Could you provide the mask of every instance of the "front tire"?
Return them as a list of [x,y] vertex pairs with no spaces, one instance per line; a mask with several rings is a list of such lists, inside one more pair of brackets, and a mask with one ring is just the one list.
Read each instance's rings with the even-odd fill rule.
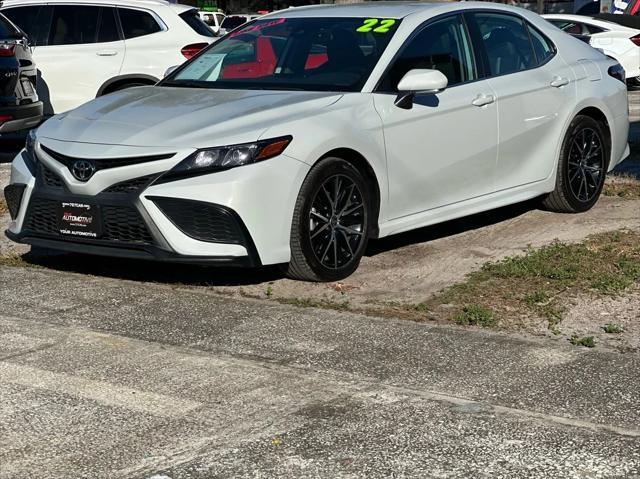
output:
[[295,205],[290,241],[291,261],[285,268],[285,274],[294,279],[312,281],[335,281],[343,279],[353,273],[357,268],[368,243],[372,206],[372,195],[363,175],[351,163],[339,158],[331,157],[323,160],[311,169],[302,186]]
[[564,139],[559,160],[555,188],[543,201],[543,205],[547,210],[566,213],[574,213],[587,211],[596,203],[602,190],[608,165],[609,151],[603,125],[590,117],[579,114],[571,123]]

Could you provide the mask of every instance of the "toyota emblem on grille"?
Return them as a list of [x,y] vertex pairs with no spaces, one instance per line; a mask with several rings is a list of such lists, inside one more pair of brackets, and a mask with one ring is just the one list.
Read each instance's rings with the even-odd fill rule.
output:
[[79,180],[85,182],[89,180],[92,177],[96,170],[95,166],[89,161],[85,160],[77,160],[72,165],[71,171],[74,177]]

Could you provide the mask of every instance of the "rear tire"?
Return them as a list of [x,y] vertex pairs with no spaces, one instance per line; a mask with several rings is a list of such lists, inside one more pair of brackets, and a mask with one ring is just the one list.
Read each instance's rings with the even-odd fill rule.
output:
[[285,274],[292,279],[321,282],[341,280],[353,273],[357,268],[367,245],[372,217],[372,194],[362,174],[351,163],[339,158],[331,157],[323,160],[311,169],[302,186],[295,205],[290,240],[291,260],[284,268]]
[[587,211],[596,203],[602,190],[609,161],[609,150],[603,125],[590,117],[579,114],[571,123],[563,141],[558,166],[555,189],[543,200],[542,204],[546,209],[557,212],[574,213]]

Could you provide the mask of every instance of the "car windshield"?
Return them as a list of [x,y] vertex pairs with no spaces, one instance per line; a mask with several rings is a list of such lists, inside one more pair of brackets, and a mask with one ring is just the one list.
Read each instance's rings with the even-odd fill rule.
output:
[[160,85],[209,88],[295,90],[318,91],[360,91],[397,28],[400,20],[386,19],[338,18],[274,18],[255,21],[228,35],[166,78]]

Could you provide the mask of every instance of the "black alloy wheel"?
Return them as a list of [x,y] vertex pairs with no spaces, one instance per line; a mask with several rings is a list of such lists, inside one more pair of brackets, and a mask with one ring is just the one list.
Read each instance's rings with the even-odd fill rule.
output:
[[601,193],[609,163],[610,148],[607,141],[606,126],[590,117],[579,114],[571,123],[563,141],[557,171],[555,189],[543,199],[542,203],[545,208],[555,212],[573,213],[587,211],[596,203]]
[[326,158],[312,168],[302,186],[295,207],[291,233],[291,262],[285,266],[285,273],[292,278],[311,281],[337,281],[350,275],[358,266],[368,242],[371,221],[372,189],[362,174],[354,165],[340,158]]

